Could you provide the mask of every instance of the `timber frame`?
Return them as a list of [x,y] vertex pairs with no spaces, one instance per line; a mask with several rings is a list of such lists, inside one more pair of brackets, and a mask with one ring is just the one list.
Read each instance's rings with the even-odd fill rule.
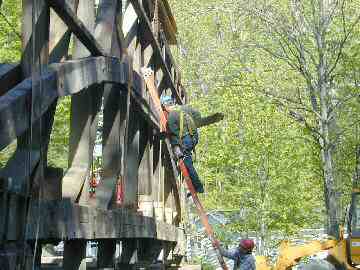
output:
[[[131,269],[130,259],[136,252],[138,264],[148,265],[160,259],[163,266],[174,263],[175,259],[184,255],[183,241],[184,233],[181,227],[182,203],[184,196],[180,191],[177,169],[170,146],[160,139],[159,116],[147,93],[140,71],[140,67],[150,67],[154,70],[160,96],[163,91],[170,92],[178,104],[186,103],[186,94],[181,84],[179,71],[174,62],[169,46],[176,43],[176,25],[167,0],[99,0],[97,8],[94,0],[22,0],[23,15],[22,20],[22,58],[19,64],[0,64],[0,152],[16,140],[17,148],[4,167],[0,169],[0,270],[32,269],[33,256],[36,267],[41,268],[41,245],[64,241],[63,269],[86,269],[85,254],[87,241],[98,241],[97,268],[115,269],[117,265]],[[71,114],[69,144],[69,167],[65,173],[59,168],[48,166],[47,154],[52,132],[55,112],[59,99],[71,95]],[[99,113],[103,102],[102,152],[102,179],[96,190],[96,198],[90,198],[88,192]],[[115,193],[120,178],[124,193],[120,204],[116,200]],[[121,242],[122,253],[115,260],[115,248]]]

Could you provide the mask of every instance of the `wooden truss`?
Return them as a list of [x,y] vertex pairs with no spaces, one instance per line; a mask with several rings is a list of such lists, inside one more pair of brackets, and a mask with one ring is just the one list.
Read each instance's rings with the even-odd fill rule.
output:
[[[22,58],[20,64],[0,64],[0,151],[16,140],[18,148],[0,171],[0,266],[3,262],[11,270],[21,266],[30,267],[27,258],[36,253],[36,264],[40,264],[39,246],[65,240],[63,269],[77,269],[82,265],[87,240],[98,240],[99,250],[98,267],[113,267],[114,261],[115,243],[122,241],[121,265],[128,265],[133,252],[137,251],[138,260],[149,263],[157,259],[162,250],[164,264],[171,249],[173,255],[182,256],[185,250],[178,248],[185,236],[180,226],[182,208],[176,170],[169,147],[161,142],[159,134],[159,116],[147,93],[140,71],[141,66],[154,69],[160,96],[163,91],[170,91],[179,104],[183,104],[187,98],[180,81],[180,73],[176,67],[168,44],[176,44],[176,25],[166,0],[133,0],[129,1],[100,0],[96,9],[94,0],[23,0]],[[47,165],[47,154],[57,103],[64,96],[71,96],[71,116],[69,146],[69,167],[67,172]],[[89,178],[96,135],[96,129],[101,103],[103,103],[103,176],[94,198],[90,199],[86,186]],[[120,177],[123,181],[124,197],[121,205],[114,203],[114,192]],[[162,192],[162,200],[155,195]]]

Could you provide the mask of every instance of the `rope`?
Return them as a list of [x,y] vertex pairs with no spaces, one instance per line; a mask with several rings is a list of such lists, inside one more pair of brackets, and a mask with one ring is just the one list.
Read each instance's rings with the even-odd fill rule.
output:
[[[41,78],[43,71],[41,55],[36,56],[36,38],[32,39],[32,67],[36,67],[38,63],[38,70],[31,70],[32,85],[31,100],[30,123],[29,122],[30,135],[29,142],[27,146],[28,150],[28,177],[26,185],[27,186],[26,195],[27,201],[25,215],[26,224],[25,225],[23,258],[23,267],[25,267],[26,261],[26,238],[29,228],[29,220],[32,215],[31,210],[31,206],[34,200],[31,192],[32,186],[31,180],[32,148],[34,136],[33,124],[35,121],[34,112],[35,100],[37,97],[39,109],[43,106],[41,100],[43,89]],[[39,141],[35,145],[35,150],[39,150],[39,163],[37,169],[39,172],[38,178],[39,182],[38,205],[36,232],[33,256],[32,261],[32,269],[35,270],[36,259],[37,255],[41,216],[41,202],[43,198],[43,188],[42,186],[44,178],[44,157],[43,148],[41,144],[42,140],[38,137]],[[33,37],[36,36],[36,18],[40,17],[35,8],[37,2],[35,1],[32,6],[32,33]],[[41,138],[42,132],[42,116],[39,119],[38,134]],[[40,98],[35,96],[36,86],[37,79],[38,83]]]
[[[38,242],[40,226],[41,216],[41,203],[43,196],[43,190],[42,185],[44,181],[44,158],[43,148],[41,144],[41,139],[39,145],[39,149],[40,153],[39,167],[40,171],[39,180],[39,190],[38,205],[37,222],[35,243],[34,248],[32,265],[32,269],[35,270],[35,266],[38,248]],[[40,110],[42,106],[41,100],[42,102],[42,97],[43,87],[41,78],[43,70],[42,63],[41,55],[40,53],[37,60],[35,53],[36,40],[37,39],[33,38],[32,55],[33,53],[33,67],[38,59],[39,70],[38,78],[36,74],[32,69],[32,81],[39,79],[39,89],[40,93],[39,104]],[[35,36],[36,30],[36,23],[35,18],[39,18],[40,14],[35,14],[34,3],[32,7],[33,9],[33,20],[32,18],[33,26],[32,28],[33,32],[33,37]],[[34,112],[33,114],[34,106],[34,89],[35,84],[33,82],[32,86],[33,87],[32,92],[32,110],[31,114],[34,118]],[[39,135],[42,136],[42,116],[39,119]],[[32,199],[31,194],[29,199]]]

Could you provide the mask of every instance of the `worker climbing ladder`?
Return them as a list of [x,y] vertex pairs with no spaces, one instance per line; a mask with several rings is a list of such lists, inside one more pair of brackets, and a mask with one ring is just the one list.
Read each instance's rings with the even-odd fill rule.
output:
[[[185,165],[183,159],[179,159],[178,163],[181,173],[190,192],[192,197],[201,221],[209,238],[213,245],[219,262],[223,270],[229,270],[221,254],[218,245],[215,243],[217,242],[212,228],[208,220],[205,210],[202,205],[198,197],[194,187],[191,180],[188,170]],[[142,71],[145,82],[150,95],[159,113],[160,119],[160,132],[166,132],[167,118],[162,109],[160,99],[155,85],[154,72],[149,68],[143,68]],[[165,138],[169,152],[172,151],[170,143],[169,138]]]

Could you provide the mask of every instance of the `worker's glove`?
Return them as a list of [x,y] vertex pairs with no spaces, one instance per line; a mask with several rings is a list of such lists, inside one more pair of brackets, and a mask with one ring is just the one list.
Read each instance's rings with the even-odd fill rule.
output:
[[219,240],[215,239],[212,243],[213,247],[215,248],[219,248],[220,247],[220,243]]
[[183,154],[179,145],[175,145],[173,148],[173,151],[176,158],[178,160],[182,158],[183,158],[184,155]]

